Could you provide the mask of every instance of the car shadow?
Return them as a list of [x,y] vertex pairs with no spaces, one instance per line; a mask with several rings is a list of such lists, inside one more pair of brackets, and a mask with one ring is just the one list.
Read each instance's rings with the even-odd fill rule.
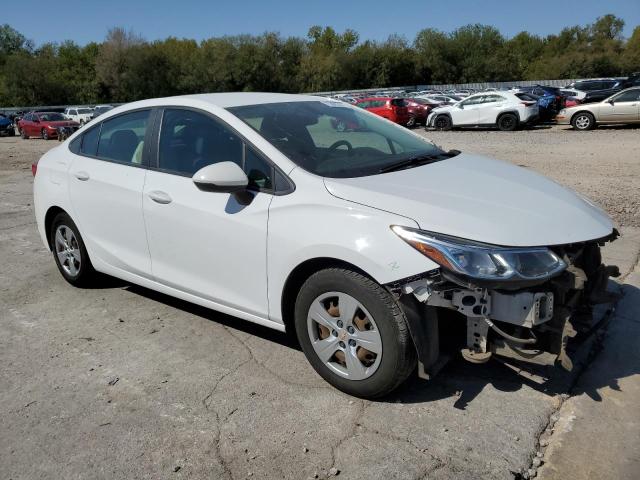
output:
[[[403,403],[407,404],[422,403],[455,397],[454,408],[463,410],[480,395],[485,388],[491,388],[503,392],[515,392],[525,387],[550,396],[568,393],[585,393],[595,400],[601,401],[598,388],[605,387],[618,388],[618,379],[640,373],[640,364],[622,361],[610,369],[586,390],[572,392],[578,376],[587,369],[601,345],[597,334],[610,322],[621,321],[614,311],[599,322],[598,326],[572,346],[570,355],[576,365],[570,373],[560,367],[538,365],[527,362],[495,357],[485,364],[471,364],[456,354],[432,380],[419,379],[416,370],[400,388],[389,395],[378,400],[384,403]],[[278,331],[228,315],[139,286],[124,282],[126,290],[163,304],[222,325],[228,328],[255,336],[294,350],[301,351],[295,335]],[[640,311],[640,290],[630,285],[624,285],[625,295],[633,299],[635,311]]]

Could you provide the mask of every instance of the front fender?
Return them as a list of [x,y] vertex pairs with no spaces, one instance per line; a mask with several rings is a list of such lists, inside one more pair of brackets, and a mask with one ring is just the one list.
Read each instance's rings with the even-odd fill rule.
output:
[[281,300],[285,283],[291,272],[298,266],[308,260],[320,258],[334,259],[354,265],[381,284],[385,284],[438,268],[436,264],[412,248],[395,235],[389,227],[394,224],[419,227],[415,221],[401,216],[334,197],[327,192],[321,179],[304,173],[305,178],[292,178],[298,187],[295,192],[289,195],[274,197],[269,210],[269,228],[267,250],[269,313],[272,320],[282,322]]

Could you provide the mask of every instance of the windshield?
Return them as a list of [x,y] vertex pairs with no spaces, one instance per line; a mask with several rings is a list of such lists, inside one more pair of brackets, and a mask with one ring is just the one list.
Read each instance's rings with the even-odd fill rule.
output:
[[334,101],[304,101],[254,105],[228,108],[231,112],[255,130],[295,163],[308,171],[325,177],[342,178],[365,176],[378,173],[386,167],[414,157],[436,155],[444,152],[426,140],[365,111]]
[[37,115],[41,121],[63,121],[67,119],[62,115],[63,114],[58,113],[42,113]]

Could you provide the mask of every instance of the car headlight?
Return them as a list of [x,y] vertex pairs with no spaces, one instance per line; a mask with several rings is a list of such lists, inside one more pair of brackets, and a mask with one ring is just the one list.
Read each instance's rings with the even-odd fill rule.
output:
[[553,276],[566,268],[566,263],[547,247],[537,247],[515,248],[492,246],[401,226],[391,226],[392,230],[402,239],[421,253],[447,270],[480,280],[537,280]]

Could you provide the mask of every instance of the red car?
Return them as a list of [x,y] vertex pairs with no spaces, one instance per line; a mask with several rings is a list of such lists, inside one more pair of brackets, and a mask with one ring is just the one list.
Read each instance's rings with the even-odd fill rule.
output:
[[410,123],[411,119],[406,101],[402,98],[380,97],[370,97],[358,100],[355,105],[401,125],[406,125]]
[[407,125],[410,126],[418,124],[422,124],[426,125],[426,121],[430,111],[435,107],[441,105],[421,98],[406,98],[405,100],[411,119]]
[[58,138],[59,134],[64,133],[66,137],[77,130],[80,126],[77,122],[66,119],[61,113],[53,112],[30,112],[23,117],[18,123],[18,129],[23,139],[27,139],[33,136],[37,136],[46,140]]

